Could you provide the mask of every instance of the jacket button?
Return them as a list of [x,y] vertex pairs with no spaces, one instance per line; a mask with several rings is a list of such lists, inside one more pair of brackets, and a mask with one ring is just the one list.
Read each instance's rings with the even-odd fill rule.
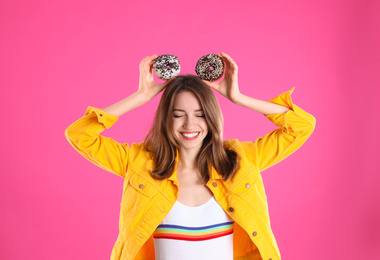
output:
[[216,187],[217,187],[217,183],[215,182],[213,182],[213,186]]
[[253,236],[257,236],[257,232],[255,232],[257,231],[253,232]]
[[234,210],[233,206],[232,208],[231,206],[229,209],[230,212],[233,212]]
[[98,115],[102,116],[104,115],[100,114]]
[[250,188],[250,184],[248,183],[246,183],[245,186],[246,188]]
[[143,183],[142,185],[141,183],[139,186],[140,189],[143,189],[144,187]]

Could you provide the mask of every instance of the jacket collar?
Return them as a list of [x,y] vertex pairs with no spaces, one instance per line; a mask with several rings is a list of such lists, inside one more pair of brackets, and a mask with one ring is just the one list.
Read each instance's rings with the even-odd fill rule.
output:
[[211,174],[210,179],[217,180],[215,179],[220,180],[222,179],[222,176],[217,172],[213,166],[211,166],[212,170],[211,168]]

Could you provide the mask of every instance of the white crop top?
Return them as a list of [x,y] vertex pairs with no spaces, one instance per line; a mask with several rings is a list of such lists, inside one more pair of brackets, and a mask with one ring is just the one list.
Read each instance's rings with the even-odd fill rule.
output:
[[155,254],[156,260],[204,260],[216,259],[219,260],[233,260],[233,227],[234,221],[228,216],[217,202],[213,196],[208,202],[200,206],[194,207],[187,206],[177,201],[174,205],[171,210],[154,232],[154,238]]

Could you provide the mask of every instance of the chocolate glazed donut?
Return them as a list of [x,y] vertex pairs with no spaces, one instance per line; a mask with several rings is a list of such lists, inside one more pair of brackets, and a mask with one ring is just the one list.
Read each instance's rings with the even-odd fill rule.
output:
[[202,56],[198,61],[195,70],[198,76],[199,77],[204,80],[211,81],[215,81],[221,78],[223,74],[224,68],[224,63],[222,59],[222,58],[215,54],[207,54],[209,55]]
[[158,78],[162,79],[163,80],[167,80],[173,77],[175,77],[179,75],[180,71],[180,64],[178,59],[176,56],[169,54],[164,54],[166,55],[161,55],[157,57],[154,61],[153,66],[154,72]]

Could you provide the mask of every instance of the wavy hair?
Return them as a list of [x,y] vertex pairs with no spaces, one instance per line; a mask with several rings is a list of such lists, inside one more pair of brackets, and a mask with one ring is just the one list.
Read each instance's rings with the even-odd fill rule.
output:
[[186,91],[193,93],[199,100],[203,109],[208,127],[208,133],[203,141],[202,147],[196,158],[198,167],[201,174],[201,180],[204,184],[209,182],[211,166],[222,176],[224,180],[228,180],[236,170],[238,166],[237,153],[232,150],[225,149],[223,145],[223,116],[218,102],[211,88],[198,77],[191,74],[187,74],[178,76],[168,84],[161,97],[156,113],[153,124],[145,139],[145,147],[150,153],[154,161],[155,169],[151,171],[151,175],[155,178],[161,180],[169,178],[173,173],[179,144],[172,132],[172,126],[174,102],[177,94]]

